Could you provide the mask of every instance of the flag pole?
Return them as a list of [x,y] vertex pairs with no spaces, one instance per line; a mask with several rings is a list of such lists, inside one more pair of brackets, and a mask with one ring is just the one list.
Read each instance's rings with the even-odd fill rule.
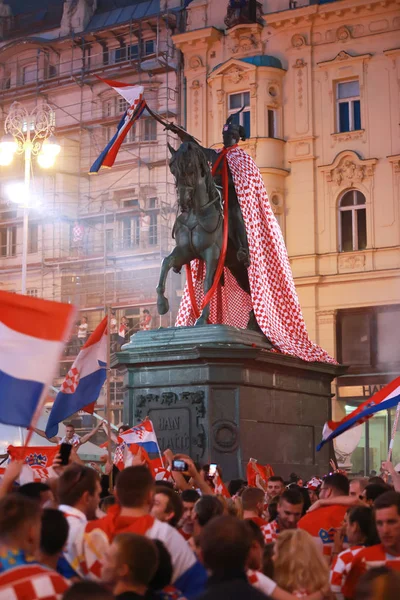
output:
[[387,461],[391,461],[394,443],[394,441],[397,430],[400,414],[400,403],[398,403],[397,407],[394,421],[392,429],[391,438],[389,445]]
[[111,438],[111,408],[110,385],[111,370],[110,366],[111,344],[111,307],[107,305],[107,366],[106,389],[106,417],[108,422],[107,433],[107,438],[108,457],[108,461],[111,466],[109,477],[109,489],[111,494],[113,487],[113,470]]

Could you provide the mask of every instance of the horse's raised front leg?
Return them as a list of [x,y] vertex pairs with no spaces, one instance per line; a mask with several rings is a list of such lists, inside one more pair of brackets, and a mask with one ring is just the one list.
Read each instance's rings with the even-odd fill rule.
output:
[[182,250],[178,247],[175,247],[171,254],[163,259],[160,274],[159,282],[156,289],[157,295],[157,308],[160,315],[166,314],[169,310],[169,304],[168,300],[164,295],[167,276],[171,268],[179,271],[184,263]]
[[[216,271],[220,254],[220,249],[215,243],[202,253],[202,257],[205,262],[206,266],[206,274],[204,282],[204,296],[210,290],[213,284]],[[196,321],[195,326],[206,325],[209,317],[210,311],[210,301],[203,309],[200,316]]]

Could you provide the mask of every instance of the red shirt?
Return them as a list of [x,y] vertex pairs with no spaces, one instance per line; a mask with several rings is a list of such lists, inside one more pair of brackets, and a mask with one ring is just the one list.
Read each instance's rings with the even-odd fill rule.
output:
[[308,513],[301,518],[298,524],[298,528],[305,530],[312,535],[315,540],[320,547],[323,554],[330,559],[331,557],[335,531],[341,527],[348,507],[340,505],[331,505],[333,506],[322,507]]
[[69,582],[56,572],[38,564],[18,566],[10,569],[0,574],[0,597],[10,600],[61,600],[64,593],[69,587]]
[[367,547],[361,550],[354,558],[350,572],[343,587],[343,593],[346,598],[353,598],[356,586],[361,575],[370,569],[382,566],[386,566],[391,569],[400,572],[400,555],[389,555],[385,550],[382,544]]

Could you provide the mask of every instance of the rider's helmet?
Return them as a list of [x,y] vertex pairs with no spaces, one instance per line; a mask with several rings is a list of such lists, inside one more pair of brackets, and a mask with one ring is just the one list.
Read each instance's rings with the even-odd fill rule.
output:
[[243,106],[239,111],[230,115],[227,120],[223,128],[222,133],[224,141],[224,145],[231,145],[231,143],[225,144],[229,141],[234,141],[236,144],[241,138],[242,142],[246,140],[246,133],[244,127],[236,122],[237,121],[236,117],[244,110]]

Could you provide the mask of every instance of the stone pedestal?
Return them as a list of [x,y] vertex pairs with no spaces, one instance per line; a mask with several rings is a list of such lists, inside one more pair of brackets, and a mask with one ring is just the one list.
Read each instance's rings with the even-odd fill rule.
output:
[[343,372],[344,368],[318,363],[310,363],[268,351],[265,338],[257,333],[221,325],[208,325],[200,328],[172,328],[139,332],[114,357],[112,366],[126,369],[124,383],[124,423],[135,424],[148,415],[154,423],[161,449],[170,448],[175,453],[185,453],[202,463],[215,462],[221,465],[225,481],[245,475],[248,459],[253,457],[263,464],[270,463],[276,472],[286,477],[294,470],[305,478],[329,472],[329,447],[317,453],[315,448],[321,437],[323,425],[331,416],[331,380]]

